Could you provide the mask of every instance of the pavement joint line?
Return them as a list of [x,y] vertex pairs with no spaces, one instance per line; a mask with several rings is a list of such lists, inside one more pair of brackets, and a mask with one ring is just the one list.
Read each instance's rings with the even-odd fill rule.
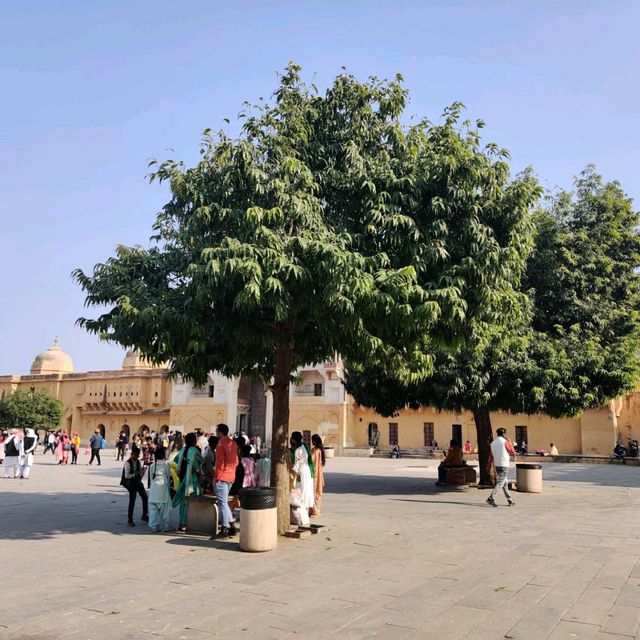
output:
[[386,626],[410,630],[417,631],[417,629],[418,628],[409,626],[396,624],[395,623],[385,622]]

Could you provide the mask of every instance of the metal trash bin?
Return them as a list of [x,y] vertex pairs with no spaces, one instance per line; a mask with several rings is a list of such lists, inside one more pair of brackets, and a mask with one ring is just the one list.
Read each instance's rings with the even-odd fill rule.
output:
[[240,534],[239,545],[241,550],[251,552],[262,552],[276,549],[278,536],[277,525],[277,493],[275,488],[267,487],[260,488],[248,488],[240,490]]
[[538,493],[542,493],[542,489],[543,485],[542,480],[542,467],[540,464],[530,463],[516,463],[516,484],[518,492]]

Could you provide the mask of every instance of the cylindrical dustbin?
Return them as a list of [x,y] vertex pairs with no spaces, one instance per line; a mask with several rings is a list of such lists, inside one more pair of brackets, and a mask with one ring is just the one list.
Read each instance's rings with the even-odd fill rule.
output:
[[540,464],[530,463],[517,463],[516,466],[517,473],[516,478],[517,492],[542,493],[542,467]]
[[325,458],[333,458],[335,454],[334,449],[335,448],[331,446],[329,447],[325,447]]
[[277,511],[276,488],[264,487],[262,488],[250,488],[242,489],[239,495],[241,507],[240,512],[240,533],[239,546],[243,551],[254,552],[268,551],[276,548],[278,535],[277,530]]

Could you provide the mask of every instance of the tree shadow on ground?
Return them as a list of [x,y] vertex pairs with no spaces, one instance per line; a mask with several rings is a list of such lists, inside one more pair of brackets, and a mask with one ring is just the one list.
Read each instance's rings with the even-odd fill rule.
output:
[[146,524],[139,521],[141,513],[141,503],[138,498],[134,519],[138,525],[129,529],[127,525],[127,515],[128,495],[124,490],[93,493],[67,491],[58,493],[52,492],[27,493],[7,491],[2,492],[0,502],[2,509],[2,517],[0,521],[0,539],[47,539],[65,535],[101,531],[118,536],[125,535],[152,535]]
[[468,502],[445,500],[425,500],[401,498],[391,498],[392,501],[407,502],[426,504],[446,505],[465,506],[481,508],[492,508],[485,501],[486,498],[482,497],[479,502]]
[[[389,475],[387,469],[385,474],[378,475],[354,473],[334,472],[325,469],[324,475],[326,480],[325,493],[348,494],[362,494],[374,496],[392,495],[396,494],[405,495],[410,494],[439,495],[443,493],[461,491],[453,487],[436,487],[434,477],[421,477],[414,475]],[[606,465],[543,463],[543,482],[548,483],[577,483],[605,487],[640,488],[640,474],[635,466],[613,465]],[[509,471],[509,479],[515,481],[517,472],[512,467]],[[397,473],[410,471],[414,468],[406,466],[397,468]]]
[[398,495],[437,495],[447,491],[456,491],[456,488],[443,488],[435,486],[435,478],[403,477],[384,475],[367,475],[325,471],[325,493],[344,494],[361,494],[373,496]]
[[196,537],[182,534],[179,538],[173,537],[165,542],[168,544],[191,547],[198,547],[226,551],[241,552],[237,538],[224,540],[224,539],[211,540],[203,536]]

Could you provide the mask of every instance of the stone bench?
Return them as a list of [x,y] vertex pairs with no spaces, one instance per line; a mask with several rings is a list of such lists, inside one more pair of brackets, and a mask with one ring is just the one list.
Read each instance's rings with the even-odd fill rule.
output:
[[218,509],[216,497],[212,495],[201,495],[199,496],[189,496],[187,499],[187,520],[186,524],[187,532],[212,536],[218,535]]
[[446,467],[445,482],[446,486],[461,486],[473,484],[476,484],[477,480],[477,474],[475,468],[469,465],[467,465],[460,467]]

